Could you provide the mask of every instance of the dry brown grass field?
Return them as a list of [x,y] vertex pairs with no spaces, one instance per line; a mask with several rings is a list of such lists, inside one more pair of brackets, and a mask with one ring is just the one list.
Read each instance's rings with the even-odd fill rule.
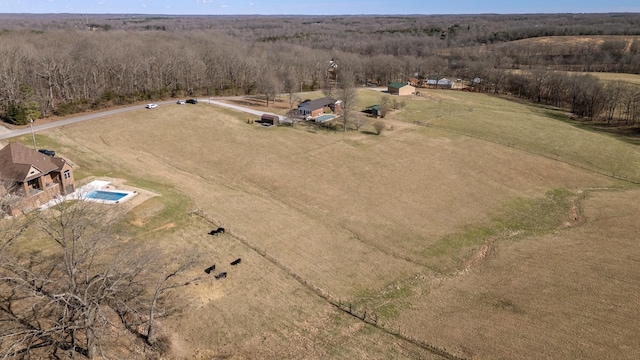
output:
[[[617,73],[605,72],[583,72],[579,74],[588,74],[598,78],[599,79],[606,82],[624,82],[629,83],[635,85],[640,85],[640,75],[634,74]],[[514,73],[522,73],[522,70],[513,70]],[[574,74],[574,72],[562,72],[568,74]]]
[[595,76],[604,81],[615,81],[626,82],[637,85],[640,85],[640,75],[634,74],[610,73],[600,73],[592,72],[591,75]]
[[[134,241],[166,251],[168,261],[182,256],[197,257],[202,269],[214,262],[230,275],[224,280],[207,278],[175,295],[185,307],[180,314],[161,320],[162,331],[171,338],[173,358],[292,359],[339,359],[442,358],[427,344],[456,357],[477,359],[552,358],[637,358],[640,354],[640,289],[640,245],[637,241],[640,192],[636,185],[606,175],[639,180],[640,153],[637,148],[606,135],[586,131],[555,119],[556,113],[483,95],[449,91],[426,91],[427,96],[408,99],[405,107],[384,118],[387,128],[379,137],[368,127],[343,133],[302,126],[265,128],[245,123],[248,116],[202,103],[196,106],[167,105],[51,130],[38,135],[39,140],[76,164],[78,177],[114,177],[159,194],[131,210],[123,228]],[[352,306],[355,312],[375,314],[381,330],[337,309],[312,289]],[[360,90],[361,107],[379,102],[380,92]],[[215,238],[206,234],[214,226],[224,226],[229,233]],[[388,332],[398,332],[421,343],[411,343]],[[240,257],[243,263],[233,268],[228,262]],[[215,224],[192,213],[196,208]]]
[[589,36],[550,36],[530,38],[515,41],[516,43],[529,44],[542,44],[556,46],[560,48],[575,45],[592,45],[594,46],[601,45],[608,40],[619,40],[627,42],[627,52],[634,40],[638,39],[638,36],[628,35],[630,36],[620,35],[591,35]]

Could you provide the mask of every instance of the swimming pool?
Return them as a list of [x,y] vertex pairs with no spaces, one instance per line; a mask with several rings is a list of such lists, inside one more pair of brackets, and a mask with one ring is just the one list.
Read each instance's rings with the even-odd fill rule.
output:
[[105,203],[117,203],[125,201],[132,197],[137,193],[129,191],[111,190],[94,190],[89,192],[82,196],[82,199],[85,200],[98,202]]
[[315,122],[322,122],[329,121],[335,118],[336,118],[336,116],[332,114],[326,114],[319,116],[315,118]]

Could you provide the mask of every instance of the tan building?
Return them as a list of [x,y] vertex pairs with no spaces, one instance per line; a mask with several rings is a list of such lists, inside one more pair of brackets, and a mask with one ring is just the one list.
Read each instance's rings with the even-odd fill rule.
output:
[[393,95],[404,96],[411,95],[415,93],[417,89],[413,86],[405,83],[399,83],[395,82],[388,85],[388,93]]
[[0,150],[0,194],[3,213],[13,215],[32,210],[59,196],[63,196],[75,191],[75,187],[72,166],[62,158],[47,155],[14,142],[10,143]]

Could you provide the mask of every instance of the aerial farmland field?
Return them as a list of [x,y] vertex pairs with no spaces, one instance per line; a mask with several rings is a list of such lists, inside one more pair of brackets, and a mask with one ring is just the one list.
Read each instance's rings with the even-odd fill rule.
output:
[[[76,165],[77,178],[122,178],[126,184],[160,194],[130,210],[122,227],[128,241],[163,251],[169,263],[187,258],[196,259],[195,275],[214,262],[229,273],[225,280],[206,277],[172,297],[183,310],[160,320],[162,332],[171,340],[171,358],[306,359],[472,358],[476,359],[605,358],[635,358],[639,356],[640,310],[639,306],[640,256],[637,215],[640,210],[640,149],[616,138],[588,131],[557,120],[561,113],[476,93],[425,90],[425,96],[406,99],[406,106],[387,115],[382,135],[375,135],[370,125],[343,133],[300,125],[266,128],[247,123],[247,115],[202,103],[196,106],[164,106],[54,129],[38,134],[38,141],[49,145]],[[380,93],[365,89],[359,90],[361,108],[380,102]],[[227,233],[214,237],[206,233],[217,226],[226,227]],[[228,266],[235,258],[243,258],[237,267]]]

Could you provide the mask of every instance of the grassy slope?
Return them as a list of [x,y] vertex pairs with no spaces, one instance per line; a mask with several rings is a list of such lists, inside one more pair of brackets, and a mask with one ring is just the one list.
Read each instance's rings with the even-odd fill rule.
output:
[[625,82],[637,85],[640,85],[640,75],[634,74],[610,73],[595,73],[588,73],[595,76],[604,81],[618,81]]
[[[637,174],[638,150],[607,136],[588,132],[548,118],[543,110],[481,95],[455,92],[430,92],[430,100],[408,101],[406,108],[385,118],[389,129],[380,137],[358,132],[339,133],[310,131],[300,127],[265,129],[245,124],[245,116],[212,107],[166,107],[54,130],[48,134],[57,151],[77,162],[83,171],[125,177],[164,195],[134,210],[132,217],[148,218],[137,239],[176,253],[202,255],[204,265],[212,261],[224,263],[237,256],[247,259],[228,282],[207,281],[187,293],[193,301],[186,316],[167,323],[204,357],[218,354],[296,358],[306,353],[308,357],[411,357],[411,351],[398,349],[396,341],[334,311],[293,279],[243,245],[227,237],[212,239],[205,235],[208,225],[185,213],[195,206],[273,257],[301,277],[335,295],[376,311],[391,326],[399,326],[411,335],[467,355],[502,358],[507,348],[519,357],[527,357],[529,349],[537,344],[535,336],[515,340],[509,317],[496,319],[495,341],[505,341],[502,346],[482,345],[471,324],[489,307],[515,309],[523,300],[498,294],[509,289],[509,281],[503,284],[500,260],[508,264],[541,249],[552,230],[566,220],[568,203],[582,188],[612,186],[612,180],[551,159],[556,157],[604,172],[613,170]],[[468,276],[451,276],[490,237],[500,252]],[[480,283],[495,284],[496,299],[457,295],[477,292],[472,276]],[[364,106],[379,102],[379,94],[363,89],[360,100]],[[539,332],[552,331],[543,319],[531,318]],[[558,297],[557,306],[546,310],[551,315],[571,304]],[[570,238],[589,228],[562,231]],[[434,126],[428,127],[411,124],[419,119]],[[556,254],[558,264],[571,253]],[[582,259],[567,264],[584,268]],[[578,356],[574,346],[566,354]],[[469,309],[467,316],[459,313],[461,308]],[[181,226],[161,228],[171,222]],[[605,317],[605,325],[616,320]],[[518,144],[513,148],[500,143]]]

